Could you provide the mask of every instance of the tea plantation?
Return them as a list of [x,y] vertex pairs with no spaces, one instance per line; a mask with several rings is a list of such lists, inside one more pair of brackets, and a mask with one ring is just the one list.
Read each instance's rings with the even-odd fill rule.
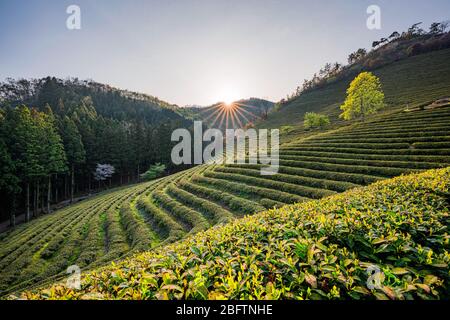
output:
[[[121,262],[84,274],[80,290],[73,290],[60,283],[44,289],[25,292],[19,297],[30,299],[280,299],[448,299],[450,291],[449,255],[450,167],[395,178],[322,199],[273,209],[198,233],[172,245],[136,255]],[[379,277],[374,283],[369,268],[377,268]]]
[[[360,262],[379,262],[386,266],[397,261],[400,267],[411,267],[401,272],[411,276],[410,285],[425,285],[410,294],[403,290],[384,293],[389,296],[398,294],[405,297],[442,296],[443,276],[423,262],[408,259],[413,255],[437,257],[441,264],[449,262],[442,245],[448,245],[445,200],[435,192],[445,192],[448,170],[434,171],[424,175],[402,178],[317,202],[309,202],[273,211],[237,222],[195,237],[190,236],[219,224],[276,207],[318,199],[403,174],[420,172],[429,169],[450,166],[450,107],[407,111],[395,111],[334,130],[295,139],[281,148],[279,174],[262,177],[259,165],[203,165],[154,181],[111,191],[37,219],[0,236],[0,296],[56,281],[64,274],[68,266],[77,265],[84,269],[92,269],[141,251],[159,248],[187,236],[200,244],[200,249],[187,250],[189,241],[169,248],[185,248],[172,255],[160,258],[167,249],[145,254],[163,260],[147,267],[151,269],[163,265],[174,272],[160,278],[144,272],[138,255],[129,271],[120,271],[131,277],[133,272],[140,270],[134,284],[115,290],[122,282],[122,276],[104,285],[94,276],[86,290],[96,290],[106,294],[130,297],[227,297],[285,297],[306,298],[318,295],[353,296],[372,294],[356,288],[361,286],[363,267]],[[230,273],[218,285],[203,263],[209,264],[210,253],[204,254],[209,237],[217,237],[211,250],[224,250],[216,262]],[[292,287],[286,286],[285,270],[303,268],[305,262],[309,266],[306,273],[293,281]],[[196,267],[186,282],[175,273],[190,269],[191,264]],[[393,286],[406,285],[393,274],[387,281]],[[194,281],[203,293],[187,291],[190,281]],[[224,249],[236,245],[241,248],[236,257]],[[267,264],[259,265],[254,255],[267,255]],[[351,238],[353,227],[361,231],[363,238]],[[254,289],[243,288],[240,283],[245,275],[246,286],[253,282]],[[352,279],[347,285],[339,284],[339,276]],[[149,284],[148,292],[136,290],[143,283]],[[328,229],[319,229],[318,218],[322,224],[329,223]],[[380,222],[387,217],[392,225],[387,227]],[[318,271],[326,267],[328,281]],[[307,282],[316,291],[304,291]],[[342,215],[342,221],[329,218]],[[175,262],[184,266],[176,270]],[[169,285],[166,290],[161,287],[162,283]],[[304,252],[306,261],[299,261]],[[192,254],[199,256],[191,262]],[[59,290],[57,295],[69,294]],[[294,251],[300,255],[295,260]],[[284,230],[276,230],[281,224]],[[346,216],[350,212],[356,216]]]

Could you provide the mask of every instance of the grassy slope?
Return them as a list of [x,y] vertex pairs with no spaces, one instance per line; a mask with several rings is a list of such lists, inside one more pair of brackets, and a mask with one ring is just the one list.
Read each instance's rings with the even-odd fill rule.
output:
[[[450,72],[450,48],[408,58],[376,70],[372,72],[380,78],[382,83],[389,109],[403,107],[408,103],[412,105],[423,103],[445,96],[449,96],[450,80],[448,76]],[[277,128],[286,125],[300,126],[305,112],[317,112],[330,115],[332,121],[338,120],[339,106],[344,102],[346,90],[352,78],[345,81],[339,81],[317,90],[305,94],[293,101],[278,112],[272,113],[266,121],[259,124],[260,127],[271,128]]]
[[[140,254],[119,263],[84,275],[81,291],[74,291],[62,285],[55,285],[47,289],[25,293],[23,297],[34,299],[70,298],[173,299],[251,299],[412,299],[449,298],[449,246],[450,168],[433,170],[420,174],[394,178],[316,201],[287,206],[247,217],[222,226],[216,227],[159,250]],[[385,276],[378,288],[370,291],[366,285],[368,278],[367,268],[372,265],[378,266]]]

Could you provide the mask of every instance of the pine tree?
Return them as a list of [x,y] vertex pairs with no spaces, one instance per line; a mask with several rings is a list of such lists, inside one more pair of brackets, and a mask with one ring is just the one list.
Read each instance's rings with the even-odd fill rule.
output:
[[25,185],[26,195],[26,221],[30,221],[30,186],[43,172],[43,168],[39,159],[39,149],[41,141],[38,135],[38,129],[31,113],[30,109],[23,105],[12,109],[7,109],[5,114],[7,121],[6,122],[9,140],[7,143],[11,149],[11,157],[15,164],[18,175]]
[[66,116],[65,116],[60,127],[60,132],[61,132],[68,163],[70,167],[71,182],[70,201],[73,202],[74,193],[75,185],[75,178],[74,180],[76,166],[83,164],[86,160],[86,154],[79,130],[78,129],[73,120]]
[[60,173],[66,172],[67,168],[66,164],[67,160],[62,140],[57,130],[56,121],[49,106],[46,106],[45,113],[41,113],[43,128],[42,126],[45,143],[43,156],[46,161],[44,165],[48,183],[47,190],[47,213],[50,213],[51,191],[51,181],[52,175]]
[[[13,228],[15,225],[15,202],[16,196],[21,190],[19,186],[20,181],[16,174],[16,170],[15,165],[12,159],[8,149],[7,145],[4,140],[4,133],[2,129],[0,132],[0,190],[3,190],[12,200],[12,204],[9,209],[10,211],[10,224]],[[4,128],[4,120],[0,118],[0,128]]]

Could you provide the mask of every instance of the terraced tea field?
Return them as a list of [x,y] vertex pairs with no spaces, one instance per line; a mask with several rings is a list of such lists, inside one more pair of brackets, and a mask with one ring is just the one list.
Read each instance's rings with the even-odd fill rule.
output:
[[[448,243],[450,174],[450,167],[383,180],[369,186],[350,190],[333,196],[270,210],[212,228],[165,247],[137,254],[118,263],[93,270],[82,276],[80,289],[72,289],[62,282],[25,292],[10,298],[38,299],[250,299],[347,300],[351,299],[386,300],[439,299],[448,300],[450,283]],[[379,283],[370,288],[369,268],[378,267],[381,275]]]
[[281,148],[279,174],[271,176],[261,176],[259,165],[231,165],[199,166],[159,180],[130,187],[110,191],[91,199],[38,219],[0,236],[0,295],[53,280],[64,273],[68,266],[75,264],[83,268],[92,268],[135,252],[158,247],[222,223],[271,208],[321,198],[402,174],[422,171],[427,169],[450,166],[450,107],[412,112],[396,112],[386,116],[378,116],[369,121],[348,126],[302,139],[295,140]]

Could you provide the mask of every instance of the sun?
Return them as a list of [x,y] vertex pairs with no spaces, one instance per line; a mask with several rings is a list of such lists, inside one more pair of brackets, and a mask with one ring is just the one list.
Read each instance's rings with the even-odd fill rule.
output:
[[236,101],[240,99],[239,94],[236,90],[230,87],[223,87],[218,97],[219,97],[219,101],[221,101],[225,107],[230,108],[233,104]]
[[223,103],[225,107],[229,108],[234,104],[232,103],[236,100],[232,98],[225,98],[224,100],[223,98]]

